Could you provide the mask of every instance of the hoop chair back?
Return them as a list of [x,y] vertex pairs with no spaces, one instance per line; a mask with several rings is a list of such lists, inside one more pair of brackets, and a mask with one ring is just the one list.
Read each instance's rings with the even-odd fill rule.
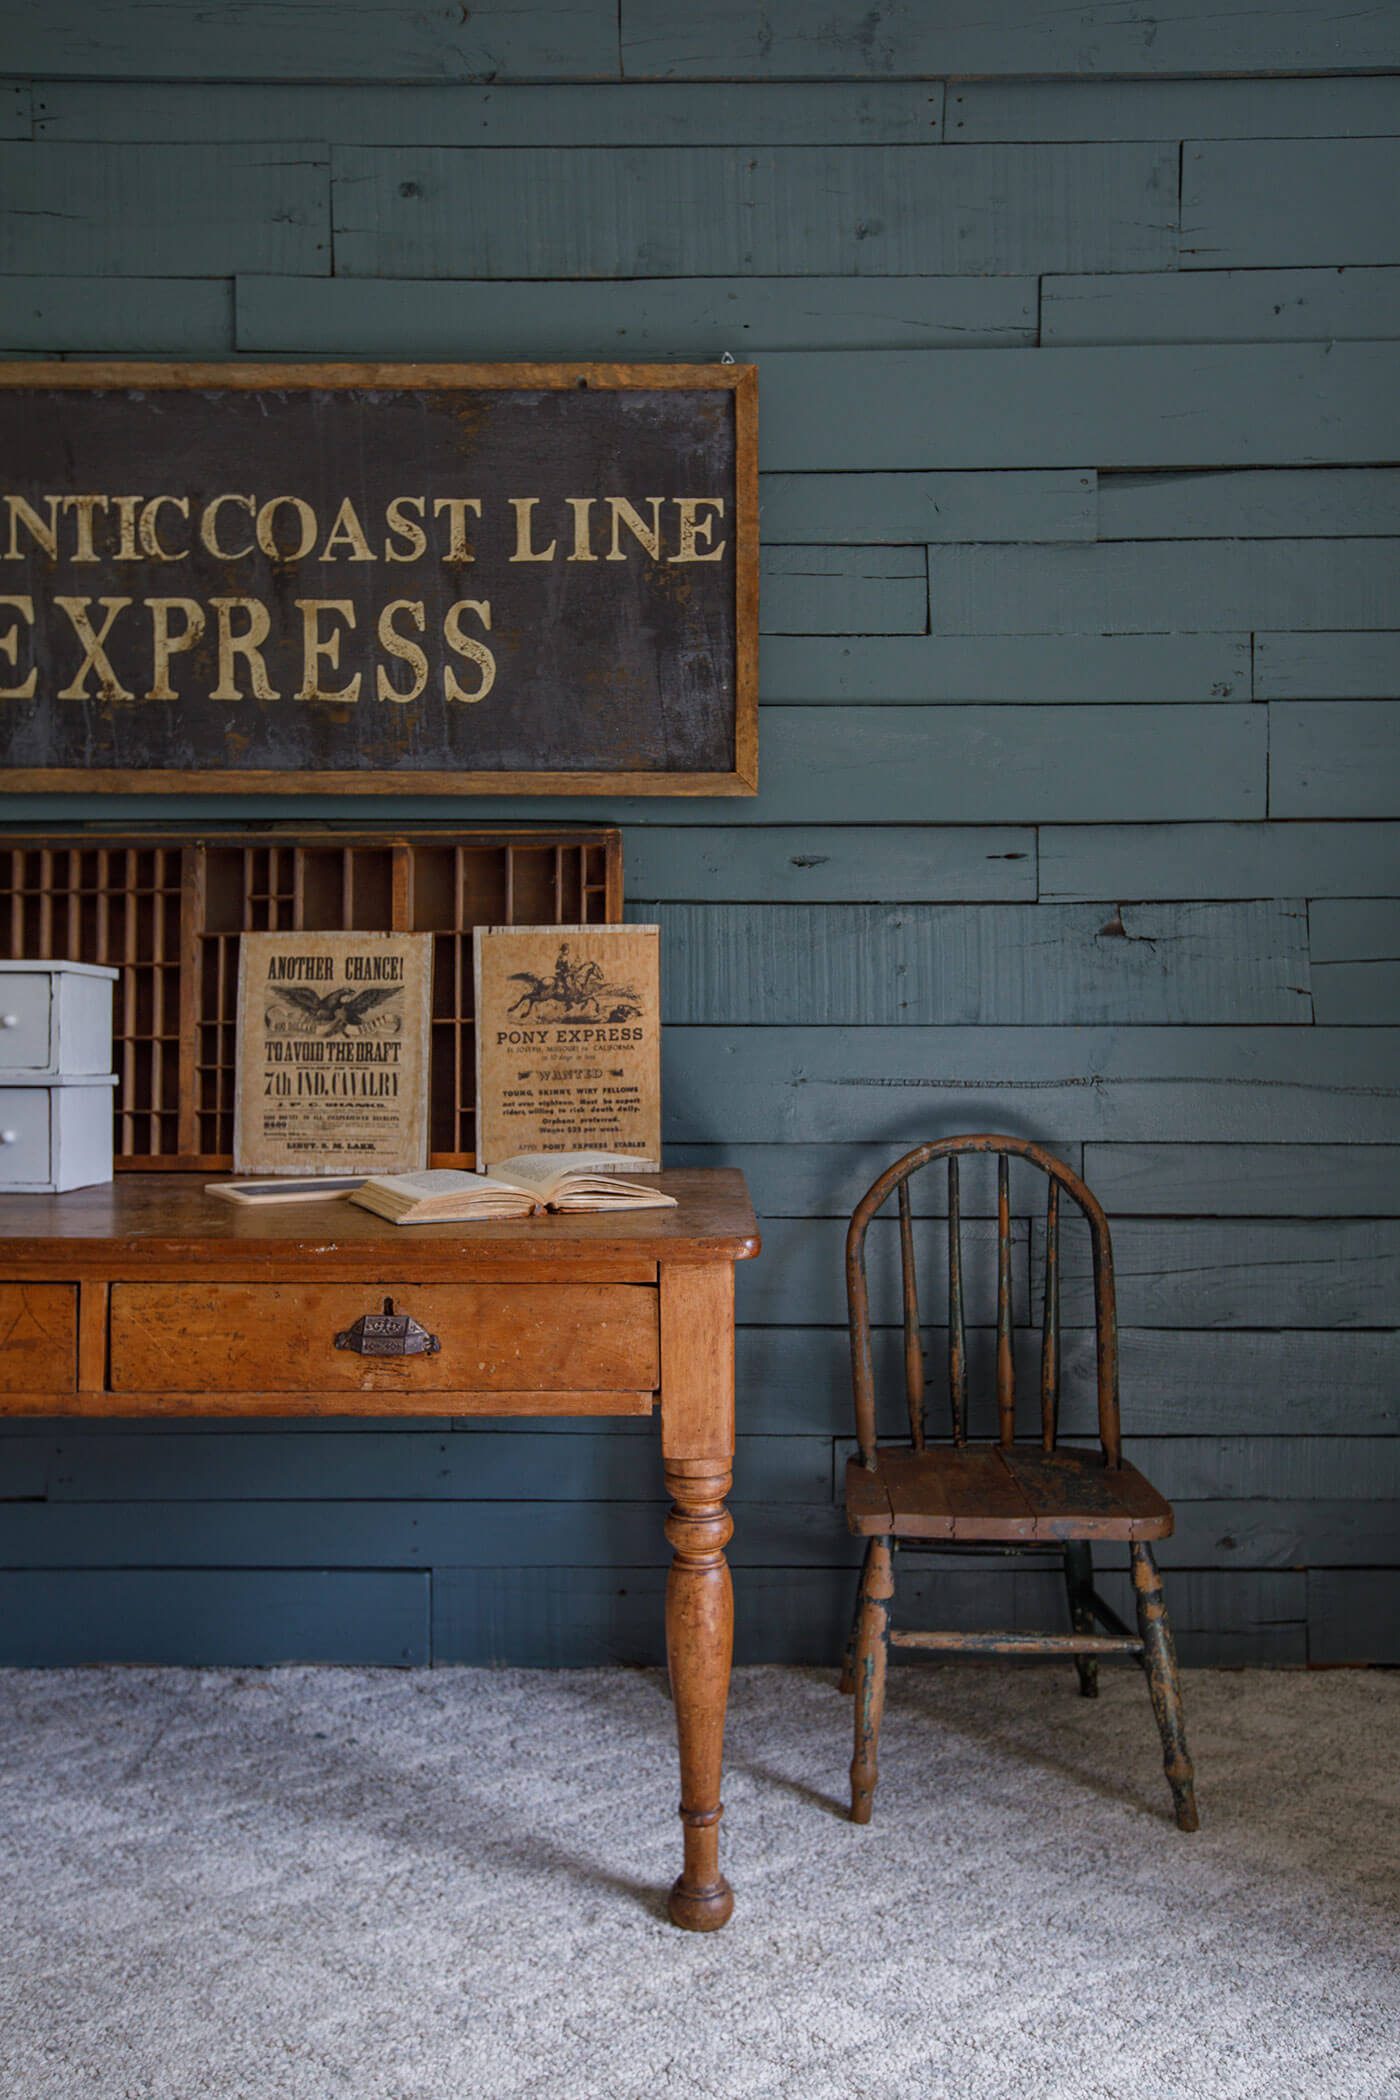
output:
[[875,1180],[853,1213],[846,1241],[846,1272],[857,1437],[864,1466],[876,1468],[877,1431],[866,1254],[868,1225],[892,1195],[897,1195],[903,1306],[903,1352],[910,1437],[915,1450],[925,1446],[925,1382],[910,1189],[911,1178],[931,1162],[946,1158],[948,1175],[948,1385],[953,1442],[967,1443],[967,1362],[961,1234],[960,1161],[967,1154],[990,1154],[997,1159],[997,1296],[996,1389],[999,1443],[1008,1447],[1015,1442],[1016,1387],[1013,1348],[1009,1161],[1024,1158],[1047,1177],[1040,1389],[1042,1446],[1052,1452],[1057,1442],[1060,1386],[1060,1201],[1063,1191],[1087,1221],[1091,1243],[1095,1306],[1098,1431],[1105,1464],[1121,1467],[1117,1322],[1111,1237],[1104,1209],[1077,1174],[1038,1144],[1015,1136],[973,1134],[949,1137],[917,1146]]

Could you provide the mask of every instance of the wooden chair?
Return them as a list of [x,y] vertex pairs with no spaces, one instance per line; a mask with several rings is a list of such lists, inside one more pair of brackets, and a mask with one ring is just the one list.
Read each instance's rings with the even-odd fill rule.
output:
[[[1081,1694],[1095,1697],[1099,1656],[1134,1655],[1145,1669],[1179,1829],[1198,1828],[1192,1766],[1184,1734],[1179,1679],[1163,1591],[1151,1544],[1173,1530],[1172,1508],[1121,1454],[1116,1306],[1110,1232],[1104,1212],[1083,1181],[1041,1147],[1015,1137],[968,1135],[922,1144],[887,1169],[856,1207],[848,1233],[846,1262],[858,1454],[847,1465],[846,1506],[850,1529],[868,1540],[841,1686],[856,1695],[850,1819],[865,1824],[871,1816],[889,1646],[986,1655],[1068,1655],[1076,1661]],[[1062,1551],[1072,1631],[1064,1633],[890,1631],[894,1546],[908,1550]],[[969,1442],[959,1163],[966,1154],[992,1154],[997,1163],[996,1443]],[[1044,1246],[1044,1310],[1040,1367],[1040,1434],[1037,1444],[1016,1442],[1009,1161],[1023,1158],[1049,1177]],[[1076,1204],[1090,1227],[1095,1298],[1098,1449],[1073,1448],[1058,1443],[1060,1376],[1060,1193]],[[952,1442],[932,1444],[925,1439],[923,1354],[909,1183],[920,1168],[946,1158],[948,1177],[948,1371]],[[903,1355],[910,1442],[878,1444],[865,1242],[872,1218],[896,1192],[903,1296]],[[1128,1542],[1138,1623],[1134,1634],[1093,1588],[1093,1541]]]

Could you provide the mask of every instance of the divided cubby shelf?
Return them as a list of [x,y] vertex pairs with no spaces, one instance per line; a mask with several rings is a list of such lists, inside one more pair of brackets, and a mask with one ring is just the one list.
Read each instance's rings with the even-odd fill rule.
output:
[[369,832],[12,835],[0,839],[0,957],[35,960],[62,959],[114,966],[115,1155],[117,1168],[219,1171],[231,1165],[239,938],[244,931],[353,930],[434,932],[430,1133],[431,1164],[465,1166],[474,1161],[475,1078],[471,933],[476,924],[607,924],[621,917],[621,843],[615,829],[544,827],[528,831],[503,829]]

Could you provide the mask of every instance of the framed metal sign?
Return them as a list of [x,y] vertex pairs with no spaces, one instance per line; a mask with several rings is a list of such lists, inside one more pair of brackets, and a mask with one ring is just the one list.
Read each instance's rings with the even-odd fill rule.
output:
[[0,364],[0,788],[588,794],[748,794],[757,789],[757,372],[752,366],[121,364]]

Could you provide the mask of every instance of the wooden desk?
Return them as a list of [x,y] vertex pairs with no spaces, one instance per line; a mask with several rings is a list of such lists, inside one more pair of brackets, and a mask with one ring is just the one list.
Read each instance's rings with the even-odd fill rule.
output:
[[[733,1264],[759,1252],[755,1223],[741,1175],[729,1170],[682,1170],[659,1177],[677,1210],[399,1229],[345,1203],[240,1210],[203,1194],[202,1177],[127,1173],[111,1185],[62,1195],[7,1197],[0,1205],[0,1413],[136,1417],[648,1414],[659,1404],[672,1562],[666,1601],[667,1650],[679,1739],[684,1865],[669,1898],[673,1921],[695,1931],[723,1926],[734,1900],[717,1862],[722,1750],[732,1645],[732,1593],[724,1549],[734,1527],[725,1505],[734,1454]],[[404,1357],[369,1357],[337,1343],[363,1314],[381,1313],[386,1297],[440,1340],[437,1352]]]

